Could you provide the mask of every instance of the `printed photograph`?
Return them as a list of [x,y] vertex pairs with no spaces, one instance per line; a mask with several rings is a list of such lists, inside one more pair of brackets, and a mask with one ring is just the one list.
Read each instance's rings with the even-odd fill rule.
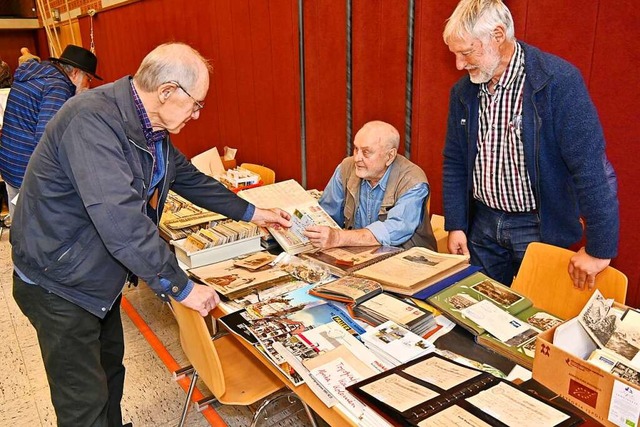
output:
[[538,312],[526,319],[530,325],[542,331],[545,331],[552,328],[558,324],[562,323],[562,320],[548,313],[544,312]]
[[612,374],[624,379],[630,382],[635,384],[640,385],[640,373],[636,370],[630,367],[629,367],[622,363],[618,362],[612,369]]
[[605,345],[609,340],[613,334],[616,328],[616,315],[609,314],[612,301],[608,301],[597,291],[596,291],[580,314],[579,320],[591,335],[599,342],[601,346]]
[[629,360],[633,360],[640,350],[640,328],[638,328],[634,325],[621,321],[618,324],[605,345],[605,347],[613,351]]
[[536,346],[535,347],[536,341],[535,337],[528,341],[523,344],[520,348],[522,349],[522,352],[526,355],[530,357],[534,357],[535,356],[535,352]]
[[522,300],[523,298],[517,294],[512,292],[506,288],[501,287],[490,280],[485,280],[471,287],[471,288],[500,305],[507,308]]
[[423,264],[431,266],[435,266],[439,264],[441,260],[434,260],[430,259],[423,255],[408,255],[403,257],[403,259],[407,259],[406,260],[414,263]]
[[269,264],[276,257],[266,252],[258,252],[243,258],[234,260],[234,265],[238,267],[245,268],[249,270],[256,270]]
[[459,293],[452,296],[446,299],[445,302],[447,303],[457,310],[461,310],[465,308],[469,307],[477,303],[478,301],[468,295],[463,293]]

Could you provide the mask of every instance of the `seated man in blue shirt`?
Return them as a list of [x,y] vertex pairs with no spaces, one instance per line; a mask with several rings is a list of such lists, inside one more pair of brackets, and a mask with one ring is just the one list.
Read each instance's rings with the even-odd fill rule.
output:
[[422,169],[397,152],[400,139],[398,131],[390,124],[380,121],[373,121],[364,125],[355,136],[353,156],[346,158],[336,169],[319,202],[322,207],[343,229],[337,229],[324,226],[309,226],[304,233],[315,246],[323,249],[346,246],[392,245],[405,247],[420,246],[436,250],[436,244],[431,227],[426,203],[429,196],[429,185],[425,174]]

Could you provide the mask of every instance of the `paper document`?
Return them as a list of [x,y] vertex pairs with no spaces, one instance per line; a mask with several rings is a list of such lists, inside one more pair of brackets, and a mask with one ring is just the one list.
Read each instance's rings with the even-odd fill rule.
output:
[[[503,342],[512,345],[508,342],[514,338],[523,335],[528,335],[529,330],[532,334],[526,338],[528,339],[536,334],[525,321],[520,320],[501,309],[488,300],[483,300],[475,304],[462,310],[461,313]],[[511,344],[517,345],[515,342]]]

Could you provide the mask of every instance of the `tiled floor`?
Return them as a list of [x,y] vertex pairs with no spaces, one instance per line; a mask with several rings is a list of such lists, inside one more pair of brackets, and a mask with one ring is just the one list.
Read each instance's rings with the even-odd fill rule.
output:
[[[56,424],[55,414],[52,407],[45,373],[34,329],[19,310],[12,297],[12,267],[8,232],[4,232],[0,241],[0,354],[4,369],[0,369],[0,426],[51,426]],[[122,407],[124,422],[132,421],[135,427],[148,426],[177,426],[186,393],[173,380],[171,374],[129,318],[123,313],[123,321],[126,343],[125,364],[127,371]],[[176,361],[182,366],[187,364],[179,343],[178,328],[168,308],[147,287],[142,285],[137,288],[127,289],[124,294],[162,342]],[[218,406],[216,410],[229,426],[248,426],[252,412],[247,407]],[[309,424],[302,413],[292,414],[301,408],[296,403],[264,424],[283,426],[303,426]],[[186,426],[209,426],[208,422],[201,414],[191,409],[187,419]],[[198,386],[205,395],[210,394],[200,382]]]

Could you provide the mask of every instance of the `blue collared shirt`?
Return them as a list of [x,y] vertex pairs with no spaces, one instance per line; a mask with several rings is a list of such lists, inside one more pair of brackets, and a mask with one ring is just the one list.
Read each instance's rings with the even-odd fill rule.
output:
[[[417,184],[396,200],[396,204],[389,210],[385,221],[379,221],[378,217],[390,175],[389,167],[380,181],[373,188],[367,180],[361,180],[358,202],[356,208],[354,222],[354,229],[360,229],[365,228],[371,231],[380,244],[398,246],[410,239],[420,224],[422,218],[425,201],[429,194],[429,186],[425,183]],[[318,203],[340,226],[344,227],[344,214],[345,192],[341,177],[340,166],[338,166],[326,187]]]

